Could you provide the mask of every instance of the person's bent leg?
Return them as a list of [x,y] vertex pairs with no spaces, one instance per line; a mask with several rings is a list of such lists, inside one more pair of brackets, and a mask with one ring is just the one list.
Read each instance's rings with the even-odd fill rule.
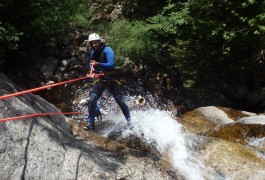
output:
[[124,100],[124,99],[122,95],[121,89],[119,85],[120,83],[118,81],[112,80],[111,83],[110,83],[108,88],[110,92],[113,96],[115,100],[121,109],[124,115],[128,125],[130,126],[131,124],[131,119],[130,112],[128,106]]
[[120,96],[114,97],[117,103],[121,109],[127,121],[131,121],[131,117],[130,114],[129,109],[123,98],[123,96],[119,95]]

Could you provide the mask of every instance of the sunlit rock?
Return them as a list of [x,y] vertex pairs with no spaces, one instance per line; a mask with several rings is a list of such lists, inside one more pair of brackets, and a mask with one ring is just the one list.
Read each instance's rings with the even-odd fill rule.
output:
[[241,118],[234,123],[227,125],[221,127],[213,133],[212,132],[211,136],[220,138],[235,142],[240,142],[238,143],[246,144],[250,139],[251,138],[258,138],[265,137],[265,118],[264,114],[259,116],[254,116]]
[[200,158],[205,162],[207,166],[212,167],[220,174],[229,179],[237,180],[260,179],[264,179],[265,173],[265,162],[264,158],[261,158],[255,150],[251,148],[246,147],[237,143],[233,143],[231,142],[218,139],[213,139],[210,141],[208,141],[208,144],[205,144],[204,149],[200,149]]
[[214,129],[222,125],[232,123],[235,121],[230,117],[229,117],[225,111],[220,108],[212,106],[207,106],[209,107],[202,107],[188,112],[183,115],[183,117],[178,119],[178,121],[188,129],[188,130],[197,134],[203,134],[212,132]]
[[197,134],[206,135],[223,139],[235,142],[244,143],[244,144],[248,142],[249,138],[255,138],[264,137],[265,133],[265,125],[264,127],[265,121],[264,116],[258,116],[254,113],[242,111],[235,110],[230,108],[218,107],[210,106],[208,107],[204,107],[196,109],[185,114],[178,121],[185,126],[186,129],[192,132]]

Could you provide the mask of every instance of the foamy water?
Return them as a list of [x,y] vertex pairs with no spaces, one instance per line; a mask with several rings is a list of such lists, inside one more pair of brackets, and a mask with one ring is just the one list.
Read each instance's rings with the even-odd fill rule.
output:
[[[155,109],[151,109],[143,111],[140,110],[131,112],[133,128],[133,130],[128,130],[124,131],[122,135],[125,137],[132,134],[144,139],[148,143],[156,146],[156,147],[161,153],[167,157],[172,167],[182,175],[185,179],[190,180],[219,179],[223,179],[211,168],[206,168],[196,157],[194,152],[187,147],[186,137],[185,133],[181,131],[181,126],[172,116],[170,111],[166,111]],[[124,121],[124,118],[122,114],[114,115],[109,119],[113,119],[117,125],[120,121]]]
[[[129,103],[127,98],[127,102],[131,109],[131,114],[132,120],[133,130],[127,130],[123,132],[122,136],[126,137],[131,134],[139,137],[144,139],[146,143],[153,145],[159,150],[161,154],[165,156],[171,165],[173,169],[181,174],[185,179],[189,180],[220,179],[225,179],[216,173],[214,169],[209,167],[205,167],[203,163],[199,161],[196,157],[196,153],[191,149],[189,144],[195,143],[191,138],[187,138],[188,136],[182,130],[182,125],[176,121],[176,119],[172,116],[172,112],[158,109],[154,108],[154,101],[152,100],[145,104],[145,110],[136,110],[133,106],[135,97],[130,97]],[[105,107],[100,108],[104,115],[103,120],[104,124],[104,120],[113,121],[113,123],[117,125],[121,122],[125,122],[125,119],[121,111],[119,113],[107,112]],[[114,127],[110,127],[99,133],[104,136],[108,136],[108,133],[112,131]]]

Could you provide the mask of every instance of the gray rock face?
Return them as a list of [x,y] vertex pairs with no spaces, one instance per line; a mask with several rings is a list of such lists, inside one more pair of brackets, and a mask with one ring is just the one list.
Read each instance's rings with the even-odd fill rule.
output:
[[[0,122],[0,165],[1,169],[0,174],[1,179],[50,179],[48,180],[59,179],[179,179],[175,175],[169,174],[154,161],[146,157],[139,157],[128,151],[126,153],[120,152],[120,153],[108,151],[85,142],[76,140],[74,136],[70,133],[70,127],[66,117],[62,115],[35,117],[19,120]],[[3,118],[37,113],[60,112],[57,108],[40,97],[30,94],[6,99],[0,101],[0,119]],[[15,86],[0,72],[0,96],[17,91]]]
[[221,125],[229,123],[233,123],[234,122],[231,118],[230,119],[226,113],[216,107],[212,106],[207,106],[209,107],[201,107],[196,109],[197,112],[206,118],[214,124],[219,125]]

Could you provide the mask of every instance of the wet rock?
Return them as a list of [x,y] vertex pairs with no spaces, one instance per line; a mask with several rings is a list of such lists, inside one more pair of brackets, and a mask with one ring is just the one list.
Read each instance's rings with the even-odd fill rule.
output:
[[125,137],[124,138],[121,134],[113,140],[108,137],[103,137],[102,132],[107,128],[111,126],[116,126],[113,122],[108,120],[101,123],[96,123],[96,127],[95,131],[87,131],[83,129],[87,124],[84,122],[79,122],[72,118],[71,123],[71,131],[76,138],[98,147],[106,149],[109,151],[119,153],[129,153],[135,156],[140,157],[148,157],[157,162],[161,166],[167,170],[167,172],[171,174],[171,176],[177,179],[181,177],[181,175],[176,175],[177,171],[173,171],[169,161],[158,151],[154,145],[147,144],[143,139],[132,135]]
[[204,135],[210,136],[223,139],[230,141],[239,143],[243,144],[247,144],[251,138],[260,138],[265,136],[265,120],[264,115],[258,115],[254,113],[242,111],[235,110],[230,108],[218,107],[208,106],[210,107],[204,107],[193,110],[188,112],[183,115],[183,117],[178,119],[179,122],[184,125],[185,129],[194,133]]
[[211,134],[211,136],[224,139],[229,141],[236,142],[244,144],[248,143],[251,138],[258,138],[265,137],[265,118],[264,114],[259,116],[254,116],[241,118],[234,123],[220,127],[220,128]]
[[138,150],[144,152],[144,154],[150,157],[155,160],[161,160],[159,159],[163,156],[162,155],[157,149],[154,145],[148,144],[142,139],[144,138],[140,138],[133,135],[129,135],[131,136],[125,138],[121,138],[118,142],[126,146],[127,147]]
[[84,130],[84,127],[88,124],[74,119],[72,120],[71,121],[71,133],[75,136],[80,138],[84,140],[85,139],[89,136],[90,141],[92,139],[96,141],[94,142],[97,146],[106,148],[109,150],[114,151],[123,149],[127,151],[131,149],[131,150],[136,151],[141,151],[143,156],[148,156],[153,157],[153,158],[158,160],[161,155],[155,146],[150,145],[146,143],[143,139],[132,135],[129,136],[124,138],[121,133],[126,130],[126,126],[120,126],[116,125],[117,129],[112,130],[109,134],[113,134],[114,138],[110,135],[107,136],[109,137],[102,137],[104,129],[107,129],[108,127],[115,126],[115,124],[111,121],[107,120],[102,123],[96,123],[95,126],[95,130],[93,131],[88,131]]

